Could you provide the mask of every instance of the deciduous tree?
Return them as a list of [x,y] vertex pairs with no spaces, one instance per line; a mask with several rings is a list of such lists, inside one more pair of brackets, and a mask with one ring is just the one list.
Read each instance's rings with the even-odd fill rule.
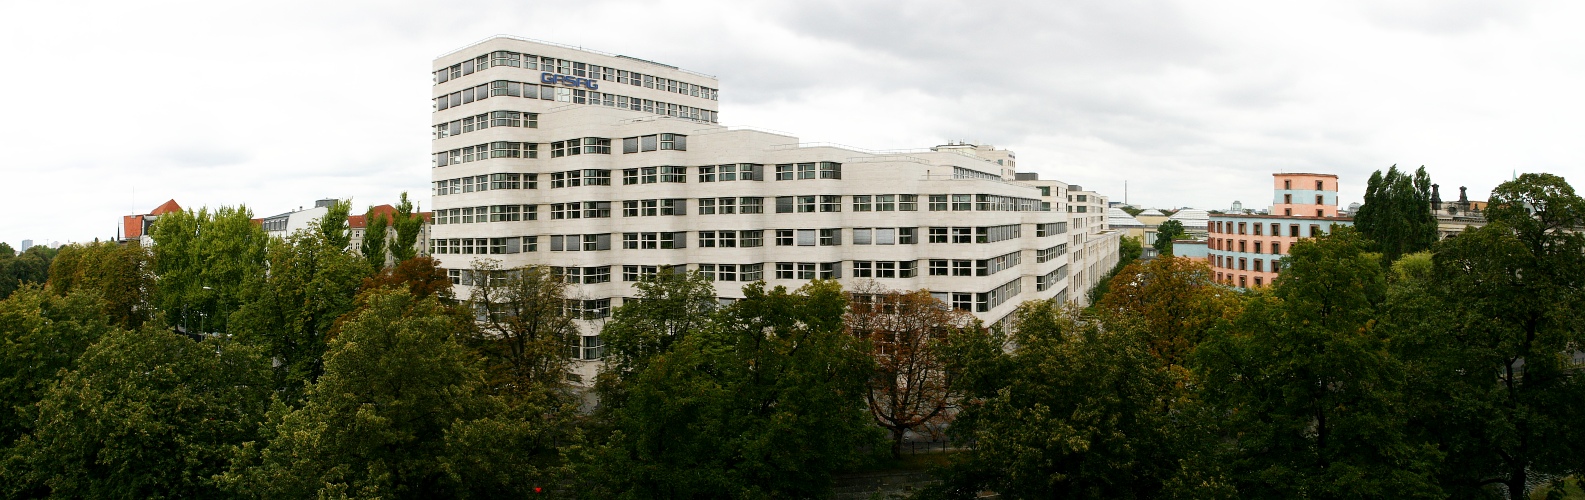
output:
[[265,253],[268,237],[261,227],[252,222],[252,213],[244,206],[221,208],[212,213],[205,208],[198,211],[181,211],[164,214],[155,223],[151,231],[154,242],[154,270],[158,280],[155,304],[164,312],[168,325],[190,333],[225,333],[230,316],[245,300],[246,288],[265,273]]
[[276,384],[290,402],[295,403],[308,383],[318,378],[323,369],[322,360],[330,333],[339,318],[353,309],[360,283],[369,272],[361,259],[336,247],[316,232],[300,231],[285,238],[272,239],[268,245],[267,256],[268,274],[253,276],[242,306],[231,318],[231,331],[239,341],[260,347],[277,363]]
[[752,284],[744,288],[745,298],[704,320],[703,328],[678,337],[628,375],[625,404],[606,413],[611,432],[600,445],[574,451],[586,484],[579,485],[595,496],[633,498],[735,497],[741,498],[814,497],[829,492],[833,472],[865,461],[867,448],[878,450],[882,442],[864,407],[864,380],[872,368],[858,340],[842,331],[843,294],[837,283],[816,281],[793,293]]
[[336,200],[327,208],[327,212],[317,222],[316,227],[317,231],[331,247],[346,251],[350,245],[350,237],[348,220],[351,207],[351,198],[343,200]]
[[31,406],[45,397],[45,391],[60,371],[72,369],[80,355],[113,328],[103,313],[103,305],[95,291],[81,290],[62,297],[49,293],[37,285],[28,285],[0,302],[0,449],[10,446],[14,440],[30,430],[36,422]]
[[365,216],[366,227],[361,242],[360,252],[370,267],[376,271],[384,269],[388,260],[387,235],[390,221],[385,214],[375,212],[374,207],[370,207]]
[[867,406],[874,421],[891,434],[891,456],[899,459],[903,440],[911,432],[934,435],[953,417],[966,394],[967,386],[959,381],[963,360],[954,356],[964,348],[953,349],[952,343],[990,343],[990,335],[969,313],[951,308],[932,297],[928,291],[900,292],[881,290],[863,290],[856,297],[843,321],[849,334],[867,341],[871,358],[875,361],[876,371],[869,377],[866,395]]
[[10,491],[10,495],[78,498],[220,497],[222,493],[212,477],[228,469],[231,447],[253,438],[265,411],[270,391],[267,361],[254,348],[212,338],[200,342],[163,330],[149,328],[138,331],[112,330],[83,354],[75,367],[50,387],[35,409],[38,426],[17,444],[5,472],[22,489]]
[[105,304],[105,313],[113,324],[126,329],[136,329],[153,317],[152,296],[154,292],[154,282],[152,255],[136,244],[121,245],[106,242],[98,243],[69,245],[61,248],[50,268],[49,288],[56,295],[65,295],[77,289],[93,289]]
[[1398,317],[1397,323],[1412,325],[1419,336],[1402,342],[1420,348],[1409,352],[1422,369],[1426,400],[1443,403],[1424,406],[1426,432],[1448,450],[1443,480],[1462,494],[1479,494],[1482,485],[1500,485],[1510,498],[1523,498],[1538,478],[1584,473],[1578,453],[1585,445],[1585,434],[1579,431],[1585,421],[1585,379],[1581,379],[1579,361],[1585,341],[1585,296],[1580,289],[1585,280],[1585,236],[1577,230],[1585,225],[1585,203],[1561,177],[1548,174],[1525,174],[1494,189],[1486,212],[1489,224],[1445,241],[1434,251],[1430,290],[1437,295],[1434,301]]
[[1159,255],[1168,256],[1173,255],[1173,241],[1187,235],[1187,234],[1181,222],[1177,220],[1167,220],[1158,226],[1157,231],[1157,236],[1154,242],[1153,247],[1157,250]]
[[[1191,426],[1205,416],[1186,411],[1189,401],[1182,390],[1182,373],[1172,371],[1152,356],[1136,325],[1119,316],[1084,317],[1054,301],[1030,301],[1020,307],[1012,340],[1017,349],[988,361],[995,378],[954,423],[951,433],[958,439],[975,445],[956,457],[943,482],[929,493],[945,498],[972,498],[986,489],[1010,498],[1153,498],[1169,495],[1165,485],[1179,474],[1179,459],[1188,456],[1186,447],[1201,437]],[[1193,486],[1197,490],[1214,490],[1211,484]]]
[[1166,364],[1184,366],[1193,348],[1201,342],[1212,328],[1237,316],[1239,300],[1236,293],[1213,282],[1210,268],[1203,262],[1169,255],[1142,263],[1137,261],[1122,269],[1111,279],[1110,289],[1098,305],[1099,310],[1136,317],[1143,322],[1141,333],[1145,336],[1152,353]]
[[424,222],[421,214],[417,212],[414,204],[408,197],[408,193],[402,192],[390,225],[395,231],[395,238],[390,247],[390,251],[397,263],[413,258],[417,255],[417,248],[416,243]]
[[434,298],[417,299],[404,290],[376,289],[361,296],[362,304],[342,326],[325,355],[325,373],[309,388],[307,400],[300,408],[275,407],[269,416],[260,441],[237,448],[241,461],[223,477],[232,492],[264,498],[331,496],[427,498],[525,496],[535,484],[545,487],[545,471],[523,457],[539,439],[537,423],[501,415],[501,402],[485,393],[479,357],[459,342],[466,318],[454,314]]
[[1272,289],[1255,293],[1235,323],[1201,346],[1196,353],[1204,397],[1225,419],[1226,461],[1240,496],[1260,498],[1339,498],[1438,497],[1442,495],[1433,476],[1440,455],[1431,443],[1414,439],[1407,431],[1408,408],[1404,393],[1402,364],[1386,352],[1386,335],[1376,329],[1375,315],[1386,299],[1386,280],[1379,254],[1365,252],[1363,238],[1345,227],[1322,238],[1302,241],[1291,249],[1288,264]]

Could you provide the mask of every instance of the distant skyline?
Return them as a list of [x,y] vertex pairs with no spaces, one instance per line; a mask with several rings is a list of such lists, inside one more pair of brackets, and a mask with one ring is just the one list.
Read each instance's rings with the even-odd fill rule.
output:
[[1551,172],[1585,189],[1585,94],[1585,33],[1576,27],[1585,5],[1567,2],[1365,1],[1289,3],[1153,1],[901,2],[845,1],[317,2],[289,0],[263,3],[187,2],[8,2],[0,13],[11,22],[0,38],[8,74],[0,83],[10,101],[0,137],[13,159],[5,164],[0,241],[69,242],[113,237],[120,216],[145,212],[171,198],[188,208],[246,204],[258,218],[312,205],[315,199],[353,197],[355,211],[393,201],[404,190],[429,207],[431,59],[494,34],[508,34],[658,61],[720,78],[722,124],[786,131],[806,142],[833,142],[876,150],[922,148],[960,140],[1016,150],[1019,168],[1122,199],[1124,180],[1136,206],[1226,209],[1236,200],[1255,210],[1271,204],[1271,173],[1293,171],[1339,174],[1342,206],[1358,201],[1373,170],[1425,166],[1448,200],[1464,185],[1478,201],[1516,172]]

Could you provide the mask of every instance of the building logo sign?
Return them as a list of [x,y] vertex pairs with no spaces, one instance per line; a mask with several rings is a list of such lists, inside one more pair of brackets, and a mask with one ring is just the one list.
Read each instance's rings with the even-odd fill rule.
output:
[[571,87],[583,87],[592,90],[597,90],[598,86],[597,81],[592,79],[575,77],[550,73],[546,72],[541,74],[541,82],[545,84],[559,84]]

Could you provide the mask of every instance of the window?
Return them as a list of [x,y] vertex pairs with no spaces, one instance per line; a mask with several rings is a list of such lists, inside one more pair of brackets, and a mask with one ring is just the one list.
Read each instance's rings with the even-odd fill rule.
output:
[[790,196],[781,196],[776,198],[776,213],[792,213],[794,205],[794,197]]
[[934,211],[946,211],[948,208],[948,195],[929,195],[929,210]]
[[686,183],[686,167],[674,166],[663,166],[659,168],[659,182],[670,183]]
[[1324,182],[1320,180],[1316,180],[1318,181],[1315,181],[1315,190],[1320,191],[1324,190],[1323,183]]
[[824,179],[841,179],[841,164],[834,162],[819,162],[819,178]]
[[822,246],[837,246],[842,244],[841,229],[821,229],[820,232],[819,244]]
[[971,195],[963,194],[965,195],[952,195],[952,211],[965,211],[972,210],[972,199]]
[[776,180],[780,181],[787,180],[794,180],[793,164],[777,164],[775,167]]
[[952,260],[952,276],[973,276],[973,261],[964,259]]
[[795,230],[785,229],[776,230],[776,246],[794,246]]
[[853,211],[856,212],[867,212],[872,210],[872,196],[868,195],[852,195]]
[[802,213],[812,213],[816,211],[816,196],[797,196],[797,212]]
[[741,197],[739,200],[739,213],[746,214],[759,214],[763,213],[763,202],[764,198],[760,197]]
[[703,198],[698,200],[698,213],[701,215],[711,215],[716,213],[715,203],[716,199],[714,198]]
[[841,212],[841,195],[820,195],[820,212]]
[[660,150],[686,150],[686,136],[678,134],[660,134]]
[[796,163],[797,171],[797,178],[800,180],[816,178],[816,163]]
[[1315,198],[1315,204],[1324,204],[1324,200],[1322,195],[1316,195]]
[[737,231],[727,230],[719,231],[700,231],[698,236],[700,248],[732,248],[738,246]]
[[972,232],[973,228],[965,227],[952,227],[952,243],[971,243],[973,235]]
[[906,194],[898,195],[898,211],[918,211],[918,195]]
[[816,231],[811,229],[799,229],[797,232],[797,246],[812,246],[816,245]]
[[933,259],[928,261],[928,275],[933,276],[945,276],[949,275],[949,261],[944,259]]
[[1293,203],[1292,198],[1292,194],[1284,194],[1284,204],[1291,204]]
[[738,243],[740,247],[750,248],[751,247],[763,247],[763,230],[742,230],[738,232]]
[[949,228],[945,227],[930,227],[928,230],[928,243],[949,243]]
[[699,182],[703,183],[706,182],[716,182],[716,166],[702,166],[698,168],[698,174]]

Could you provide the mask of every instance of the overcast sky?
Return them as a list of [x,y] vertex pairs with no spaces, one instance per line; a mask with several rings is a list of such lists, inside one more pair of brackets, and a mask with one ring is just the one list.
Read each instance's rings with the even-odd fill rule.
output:
[[722,123],[787,131],[807,142],[833,142],[871,149],[919,148],[960,139],[1014,149],[1021,169],[1107,193],[1141,206],[1223,208],[1240,199],[1250,208],[1270,205],[1271,173],[1290,170],[1339,174],[1344,205],[1360,199],[1369,173],[1393,164],[1426,167],[1450,199],[1462,184],[1476,200],[1517,171],[1559,173],[1583,189],[1585,177],[1585,3],[1457,0],[1292,2],[816,0],[773,2],[651,1],[209,2],[0,1],[0,50],[6,69],[0,85],[9,101],[0,132],[9,159],[0,165],[0,241],[80,241],[113,237],[120,215],[146,212],[170,198],[188,207],[246,204],[258,217],[284,212],[326,197],[353,197],[356,211],[412,191],[428,207],[432,58],[495,34],[510,34],[664,62],[720,78]]

